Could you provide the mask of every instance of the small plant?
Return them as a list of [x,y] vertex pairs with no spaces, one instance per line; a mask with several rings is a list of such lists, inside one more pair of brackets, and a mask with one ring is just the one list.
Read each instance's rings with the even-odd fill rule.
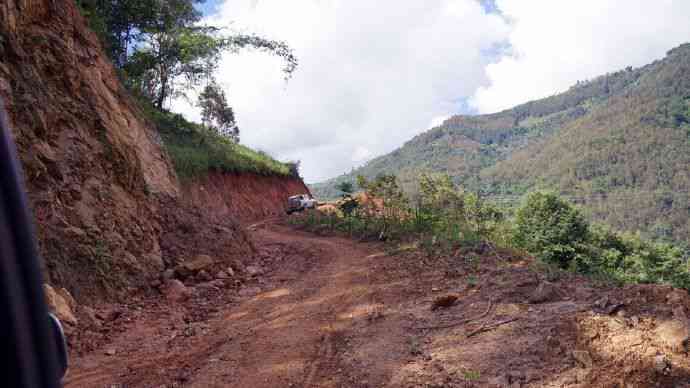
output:
[[465,380],[472,381],[476,381],[480,379],[481,375],[480,371],[476,370],[465,370],[467,371],[463,371],[463,376]]
[[411,338],[408,338],[408,342],[410,354],[416,356],[423,354],[423,352],[420,344],[417,338],[413,337],[409,337]]
[[467,279],[467,284],[471,287],[476,287],[478,283],[478,280],[476,276],[474,275],[470,275]]

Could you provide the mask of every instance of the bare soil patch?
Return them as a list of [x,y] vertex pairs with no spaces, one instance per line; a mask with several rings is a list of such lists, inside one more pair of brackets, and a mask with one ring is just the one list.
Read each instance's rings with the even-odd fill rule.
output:
[[505,251],[498,255],[467,251],[447,258],[429,258],[416,252],[387,253],[383,245],[304,233],[273,221],[253,225],[251,234],[258,252],[251,258],[261,269],[260,274],[243,274],[241,282],[220,286],[205,282],[188,285],[192,291],[190,298],[176,304],[159,297],[149,297],[121,306],[119,316],[99,329],[107,333],[91,346],[76,347],[66,387],[124,386],[129,387],[291,387],[592,387],[685,387],[690,379],[690,364],[687,354],[687,313],[690,301],[686,292],[660,286],[631,286],[619,288],[596,284],[586,279],[565,274],[547,276],[533,269],[529,261]]

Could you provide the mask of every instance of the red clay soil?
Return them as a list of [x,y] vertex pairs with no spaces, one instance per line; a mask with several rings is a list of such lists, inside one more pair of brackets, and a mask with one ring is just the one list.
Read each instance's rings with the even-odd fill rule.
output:
[[287,197],[298,194],[311,193],[301,179],[277,176],[265,176],[253,174],[212,173],[203,178],[183,185],[183,195],[186,201],[199,208],[207,210],[210,216],[223,217],[231,216],[238,220],[245,221],[251,221],[284,214]]
[[154,195],[175,196],[179,190],[168,158],[161,152],[159,136],[146,120],[120,82],[111,62],[101,49],[98,37],[88,27],[73,0],[1,0],[0,5],[0,95],[4,99],[22,163],[31,206],[35,215],[41,253],[45,263],[45,279],[54,285],[67,288],[79,302],[114,299],[128,288],[146,285],[149,277],[163,270],[159,238],[160,227]]
[[[232,281],[191,284],[192,296],[184,302],[168,302],[159,297],[133,301],[115,308],[121,313],[98,328],[82,329],[103,335],[89,347],[73,348],[73,363],[66,379],[66,387],[382,387],[687,387],[690,380],[690,365],[682,339],[687,337],[687,314],[690,302],[686,292],[658,286],[606,287],[572,275],[537,272],[527,261],[503,251],[465,251],[453,257],[428,257],[418,252],[387,253],[384,245],[335,237],[317,236],[268,221],[250,229],[259,253],[251,259],[262,271],[238,274]],[[456,303],[439,308],[438,298],[450,295],[457,297]],[[112,311],[112,305],[98,311]]]

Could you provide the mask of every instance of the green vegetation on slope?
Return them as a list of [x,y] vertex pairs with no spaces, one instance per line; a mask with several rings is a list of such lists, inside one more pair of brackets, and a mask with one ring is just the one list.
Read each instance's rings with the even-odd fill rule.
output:
[[165,147],[174,164],[176,172],[182,180],[204,175],[209,171],[214,171],[238,173],[253,173],[263,175],[295,175],[295,168],[293,164],[278,162],[265,153],[256,151],[234,142],[230,138],[222,136],[207,127],[187,121],[182,115],[161,111],[152,107],[146,111],[148,115],[156,125],[162,138]]
[[422,172],[448,173],[457,185],[502,203],[517,204],[522,194],[536,188],[552,189],[584,206],[590,219],[607,223],[619,230],[642,231],[645,236],[673,241],[690,242],[690,43],[670,51],[664,59],[638,69],[630,68],[577,84],[564,93],[528,103],[495,114],[452,117],[440,126],[417,136],[392,153],[377,158],[350,173],[311,187],[316,195],[331,198],[339,195],[334,185],[361,175],[371,178],[381,174],[396,174],[406,192],[414,197],[420,192],[415,178]]
[[[253,48],[282,58],[285,62],[284,72],[287,80],[297,66],[297,59],[286,42],[265,39],[254,35],[221,35],[222,31],[215,27],[200,25],[202,14],[194,5],[205,0],[75,0],[100,40],[127,88],[138,98],[139,105],[156,125],[180,178],[187,179],[206,174],[210,170],[239,173],[246,172],[267,175],[298,175],[296,163],[280,163],[264,153],[255,151],[239,144],[239,130],[232,109],[228,103],[224,91],[215,83],[213,75],[223,51],[237,52],[244,48]],[[202,111],[203,125],[189,122],[180,115],[169,112],[164,107],[171,99],[185,96],[187,92],[206,84],[197,103]]]
[[391,175],[382,175],[372,181],[360,177],[359,184],[367,194],[349,211],[344,211],[343,206],[352,207],[352,198],[341,202],[341,212],[334,214],[310,214],[306,217],[294,218],[293,222],[303,224],[309,228],[339,230],[360,238],[375,238],[394,243],[418,247],[432,257],[455,254],[461,250],[488,251],[499,258],[498,249],[521,250],[535,256],[538,262],[556,270],[566,270],[617,283],[659,283],[690,289],[690,250],[684,250],[670,244],[650,242],[635,234],[615,232],[606,227],[588,222],[581,209],[553,192],[534,191],[524,197],[514,216],[500,210],[498,206],[454,186],[449,177],[441,175],[421,175],[419,182],[420,191],[417,203],[412,206],[403,194],[395,177]]

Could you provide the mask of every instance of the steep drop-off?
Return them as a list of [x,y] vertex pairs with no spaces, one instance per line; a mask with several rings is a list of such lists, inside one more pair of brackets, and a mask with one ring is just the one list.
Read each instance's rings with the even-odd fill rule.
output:
[[[4,100],[23,164],[30,202],[35,215],[46,280],[54,285],[67,288],[81,302],[114,299],[155,284],[163,271],[200,254],[210,255],[221,266],[239,259],[251,258],[254,248],[245,231],[236,220],[263,216],[280,210],[286,196],[299,189],[302,181],[251,175],[240,176],[213,174],[181,189],[171,163],[162,147],[160,136],[122,86],[108,58],[104,55],[97,37],[88,28],[72,0],[7,0],[0,3],[0,95]],[[209,220],[209,213],[225,216]]]

